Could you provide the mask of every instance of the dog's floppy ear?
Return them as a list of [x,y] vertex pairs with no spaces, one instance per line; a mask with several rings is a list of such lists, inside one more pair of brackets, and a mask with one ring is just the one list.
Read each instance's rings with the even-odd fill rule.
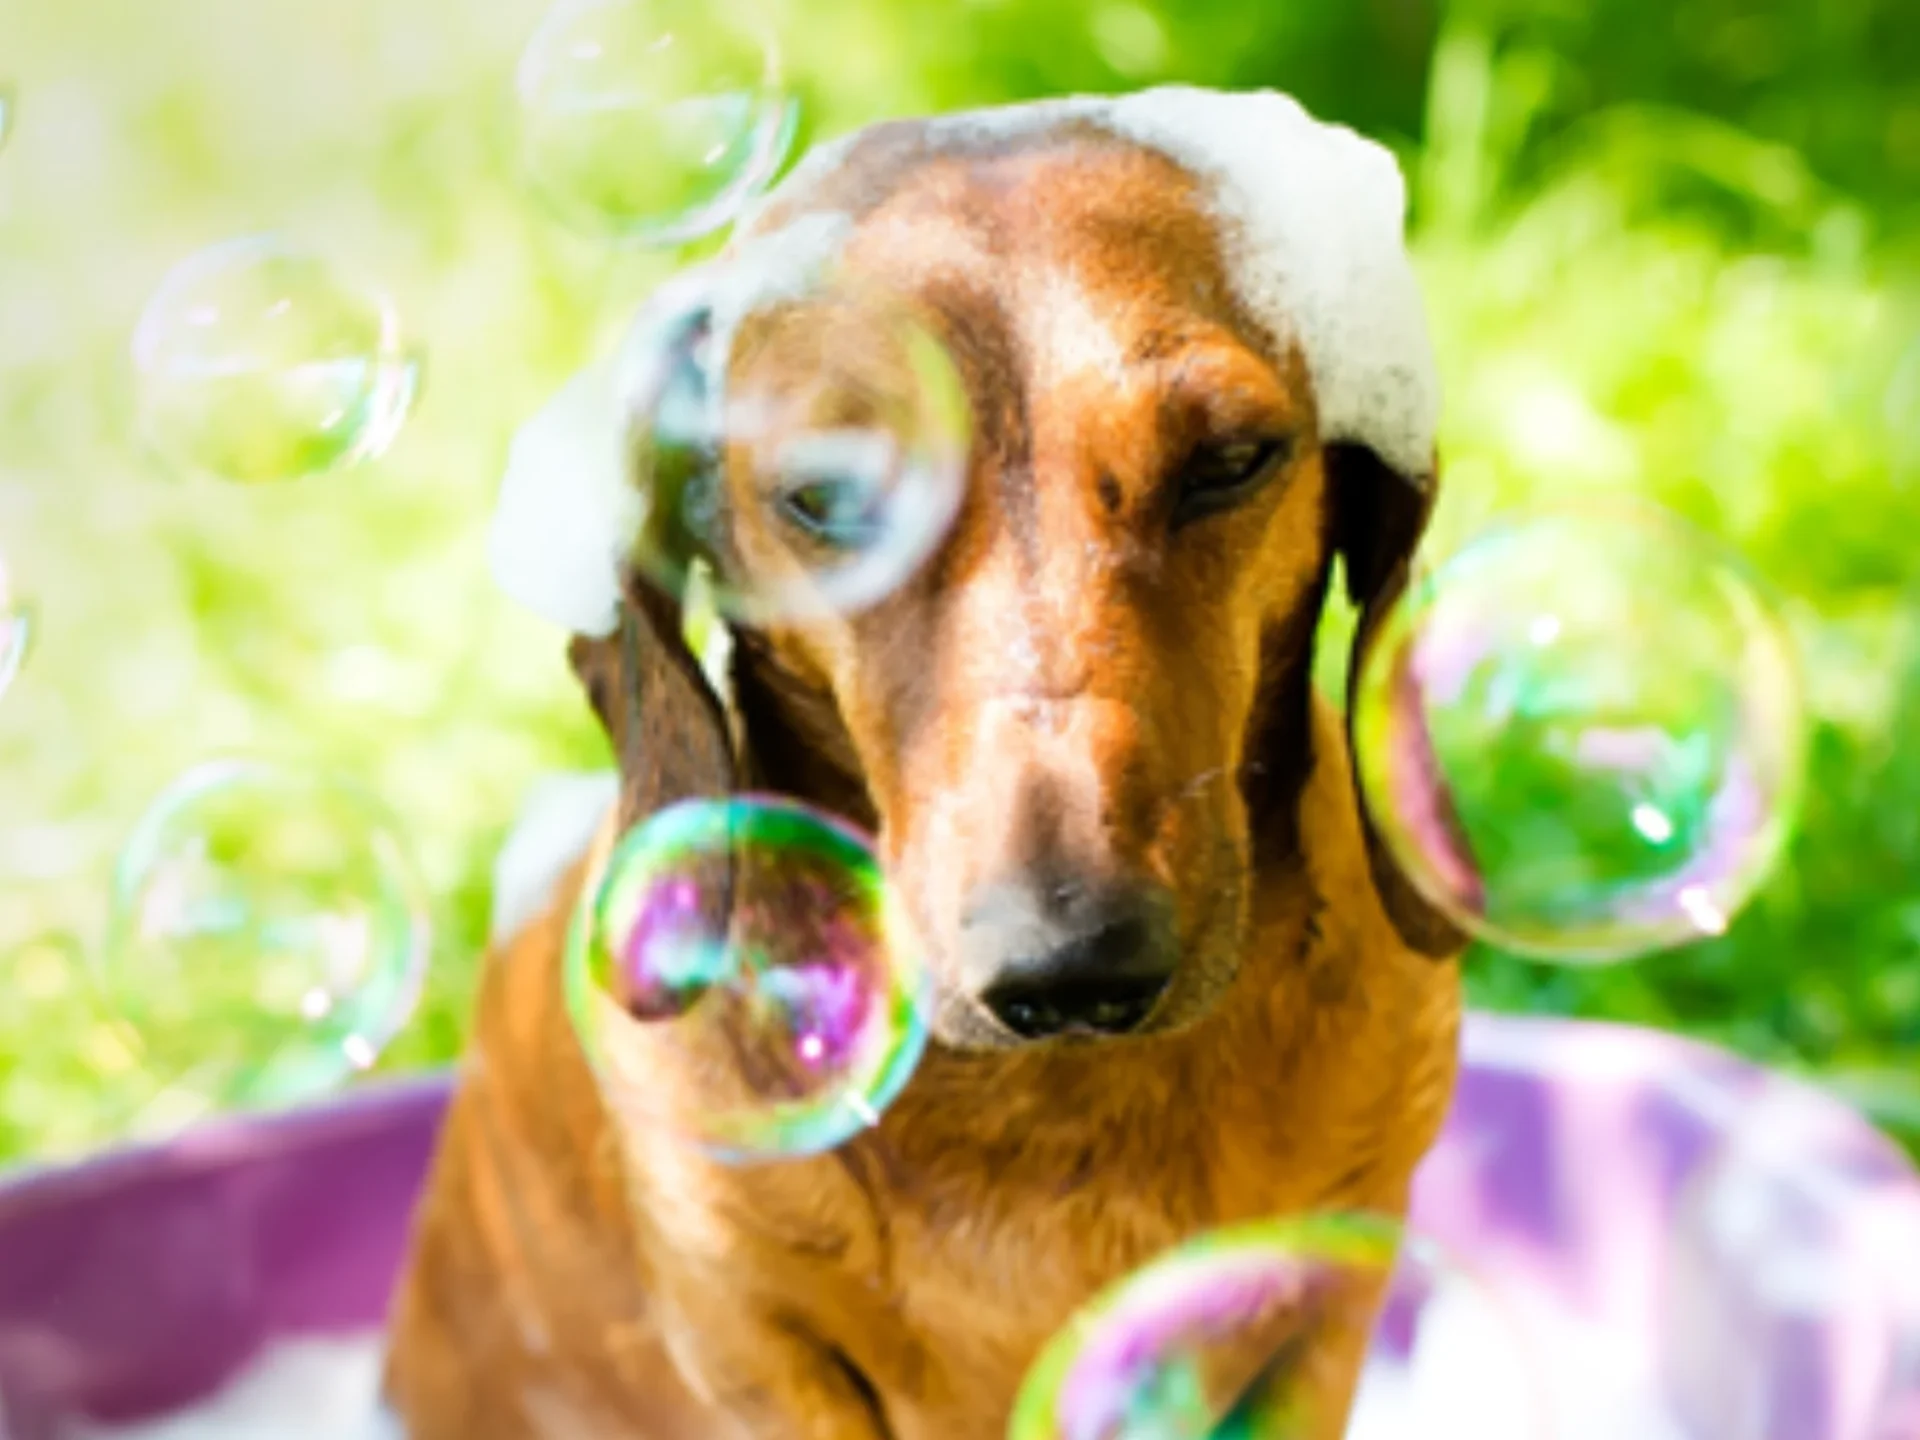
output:
[[582,403],[578,419],[605,439],[576,457],[589,476],[579,491],[587,518],[614,538],[574,557],[586,576],[560,576],[554,593],[581,592],[574,608],[597,623],[574,637],[568,656],[614,746],[621,776],[620,824],[626,828],[680,799],[731,792],[739,775],[728,713],[686,638],[684,582],[669,588],[638,572],[630,561],[638,548],[691,557],[713,538],[683,533],[689,516],[711,510],[720,492],[713,451],[700,428],[708,403],[703,347],[712,323],[708,276],[696,270],[662,286],[637,315],[620,358],[598,382],[597,404]]
[[620,823],[624,828],[683,798],[730,793],[737,773],[727,714],[684,638],[680,603],[637,576],[629,582],[613,637],[575,636],[568,655],[613,743],[621,776]]
[[[1407,588],[1414,553],[1427,525],[1437,492],[1437,466],[1420,475],[1406,475],[1390,467],[1373,449],[1358,443],[1333,443],[1325,451],[1335,550],[1342,557],[1348,594],[1359,611],[1348,674],[1347,726],[1350,749],[1353,741],[1353,715],[1363,665],[1378,629]],[[1421,953],[1439,958],[1461,950],[1467,937],[1417,892],[1387,849],[1358,792],[1356,756],[1356,793],[1372,874],[1385,911],[1407,944]]]

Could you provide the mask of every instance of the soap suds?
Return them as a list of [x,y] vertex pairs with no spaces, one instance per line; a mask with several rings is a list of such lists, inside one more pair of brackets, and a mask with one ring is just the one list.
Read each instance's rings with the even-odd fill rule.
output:
[[488,559],[497,584],[511,598],[551,622],[581,635],[606,636],[617,628],[624,555],[643,515],[639,494],[627,481],[622,427],[609,368],[597,365],[575,376],[517,432],[512,442],[488,538]]

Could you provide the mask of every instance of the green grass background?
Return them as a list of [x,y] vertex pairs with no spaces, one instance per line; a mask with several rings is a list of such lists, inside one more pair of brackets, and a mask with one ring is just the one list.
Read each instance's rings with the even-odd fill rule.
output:
[[[15,130],[0,157],[0,551],[39,618],[35,649],[0,709],[0,1159],[68,1153],[108,1139],[133,1080],[125,1046],[86,1008],[76,977],[102,937],[107,880],[118,841],[153,794],[196,758],[235,749],[341,766],[373,785],[404,820],[436,899],[433,979],[422,1010],[383,1068],[439,1063],[455,1052],[483,935],[492,855],[527,786],[545,770],[601,764],[606,752],[562,663],[560,637],[495,594],[484,567],[483,528],[510,434],[671,265],[670,256],[616,253],[565,234],[529,200],[515,173],[511,68],[542,7],[536,0],[19,0],[0,9],[0,80],[16,90]],[[1920,1137],[1920,757],[1915,546],[1920,520],[1920,32],[1902,0],[1519,0],[1436,6],[1429,0],[960,0],[774,0],[810,141],[886,115],[1162,80],[1283,87],[1394,146],[1414,181],[1414,237],[1448,381],[1443,547],[1500,511],[1538,499],[1633,491],[1675,507],[1743,553],[1776,586],[1806,669],[1815,728],[1805,823],[1780,876],[1723,940],[1604,971],[1566,971],[1480,951],[1468,963],[1475,1000],[1499,1008],[1613,1017],[1696,1033],[1832,1084],[1897,1132]],[[426,354],[424,391],[412,424],[377,464],[294,486],[245,490],[160,475],[133,443],[126,342],[144,300],[171,264],[212,241],[265,228],[292,232],[385,282]]]

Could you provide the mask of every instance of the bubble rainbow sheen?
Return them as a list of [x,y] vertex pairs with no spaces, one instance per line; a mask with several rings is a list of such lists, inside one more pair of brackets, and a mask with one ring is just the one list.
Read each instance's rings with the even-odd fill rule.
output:
[[769,286],[764,253],[721,265],[633,327],[619,361],[634,415],[634,449],[644,514],[629,559],[668,592],[682,592],[693,573],[705,572],[716,612],[756,624],[855,613],[885,601],[918,574],[946,541],[963,504],[973,419],[958,363],[916,304],[848,274],[834,258]]
[[1509,949],[1560,962],[1611,961],[1722,933],[1774,867],[1791,832],[1801,790],[1806,727],[1795,659],[1782,625],[1738,563],[1709,538],[1653,508],[1610,506],[1555,511],[1496,527],[1471,542],[1411,590],[1370,643],[1353,703],[1356,761],[1367,808],[1391,851],[1422,894],[1473,935]]
[[929,995],[919,947],[868,840],[851,826],[796,802],[774,796],[684,800],[647,819],[620,838],[584,895],[569,936],[566,983],[571,1011],[590,1059],[603,1068],[641,1052],[678,1054],[672,1073],[702,1076],[702,1087],[659,1114],[716,1158],[735,1163],[824,1153],[874,1124],[910,1078],[924,1048]]
[[1383,1283],[1392,1266],[1399,1228],[1392,1220],[1363,1214],[1325,1214],[1247,1224],[1211,1232],[1173,1249],[1097,1297],[1052,1340],[1029,1372],[1015,1403],[1008,1440],[1299,1440],[1316,1435],[1310,1332],[1334,1304]]

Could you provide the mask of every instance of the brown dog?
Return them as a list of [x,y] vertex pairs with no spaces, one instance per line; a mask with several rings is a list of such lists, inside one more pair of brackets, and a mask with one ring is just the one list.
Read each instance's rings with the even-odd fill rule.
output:
[[[729,715],[682,644],[677,607],[637,580],[620,588],[616,633],[575,640],[574,659],[621,754],[623,825],[678,797],[751,786],[799,796],[868,825],[929,946],[939,994],[932,1047],[881,1124],[828,1156],[740,1170],[705,1159],[645,1120],[686,1090],[636,1021],[616,1033],[602,1074],[588,1070],[559,994],[561,939],[580,879],[486,968],[468,1063],[444,1133],[397,1311],[388,1393],[414,1440],[501,1436],[815,1437],[830,1440],[985,1440],[1002,1435],[1018,1383],[1044,1343],[1095,1290],[1197,1231],[1236,1220],[1347,1207],[1402,1212],[1413,1168],[1438,1129],[1454,1072],[1458,938],[1412,895],[1373,842],[1356,800],[1342,725],[1310,685],[1312,641],[1336,554],[1363,613],[1360,644],[1400,586],[1434,493],[1423,340],[1400,250],[1398,173],[1364,141],[1316,127],[1281,97],[1166,92],[1116,103],[1069,102],[985,118],[881,125],[802,168],[746,230],[765,243],[811,215],[839,218],[848,270],[918,302],[955,356],[976,419],[968,492],[947,542],[898,592],[852,615],[737,633]],[[1338,1435],[1362,1352],[1373,1296],[1317,1336],[1321,1436]],[[746,347],[741,365],[782,365],[778,333]],[[763,523],[735,495],[731,524]]]

